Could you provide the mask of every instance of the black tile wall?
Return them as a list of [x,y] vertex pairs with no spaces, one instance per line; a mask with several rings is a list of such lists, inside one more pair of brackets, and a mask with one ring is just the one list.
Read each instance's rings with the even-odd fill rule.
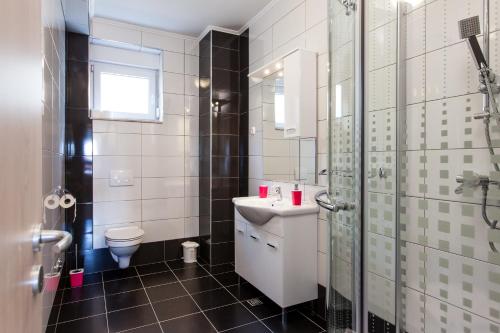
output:
[[[204,243],[200,246],[201,255],[209,264],[232,262],[234,258],[234,217],[232,197],[248,195],[248,80],[246,74],[248,70],[248,31],[239,36],[211,30],[200,42],[200,79],[204,78],[210,85],[210,92],[206,90],[207,85],[200,89],[200,178],[200,233]],[[212,98],[207,100],[206,95]]]
[[[93,179],[92,134],[92,122],[88,116],[88,85],[89,81],[88,60],[88,35],[66,32],[66,93],[65,132],[64,148],[66,156],[65,161],[65,181],[66,187],[75,197],[77,201],[76,209],[77,215],[75,220],[71,209],[66,215],[66,229],[73,234],[73,244],[78,246],[82,264],[86,253],[92,249],[93,217]],[[73,248],[66,253],[68,268],[74,268],[74,257]]]

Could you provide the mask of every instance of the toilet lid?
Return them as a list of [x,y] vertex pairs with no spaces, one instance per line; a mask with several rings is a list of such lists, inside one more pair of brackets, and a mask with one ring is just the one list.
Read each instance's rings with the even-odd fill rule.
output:
[[116,241],[122,240],[123,241],[130,240],[134,240],[140,238],[144,235],[144,230],[141,229],[137,227],[134,226],[132,227],[112,228],[107,230],[105,233],[105,238],[108,239]]

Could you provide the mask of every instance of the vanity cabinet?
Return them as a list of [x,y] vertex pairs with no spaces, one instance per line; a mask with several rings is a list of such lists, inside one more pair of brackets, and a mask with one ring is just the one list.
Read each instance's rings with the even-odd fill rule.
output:
[[235,210],[235,271],[242,277],[280,306],[284,308],[304,302],[317,299],[317,214],[281,217],[276,215],[266,224],[258,226],[248,221]]

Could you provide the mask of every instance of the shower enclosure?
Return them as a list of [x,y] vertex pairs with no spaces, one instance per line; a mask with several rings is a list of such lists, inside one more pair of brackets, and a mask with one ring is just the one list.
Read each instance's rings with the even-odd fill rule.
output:
[[329,193],[318,199],[324,202],[330,226],[330,274],[328,292],[329,332],[500,332],[500,231],[496,223],[500,218],[500,117],[497,111],[498,86],[493,73],[500,70],[500,0],[329,0],[330,77],[329,82]]

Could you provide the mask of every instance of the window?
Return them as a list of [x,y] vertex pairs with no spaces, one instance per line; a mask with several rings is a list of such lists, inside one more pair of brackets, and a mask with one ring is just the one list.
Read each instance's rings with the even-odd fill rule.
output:
[[123,120],[153,122],[162,122],[162,92],[161,75],[162,71],[161,56],[161,50],[137,50],[120,48],[108,45],[101,41],[91,43],[91,99],[91,118],[96,119]]

